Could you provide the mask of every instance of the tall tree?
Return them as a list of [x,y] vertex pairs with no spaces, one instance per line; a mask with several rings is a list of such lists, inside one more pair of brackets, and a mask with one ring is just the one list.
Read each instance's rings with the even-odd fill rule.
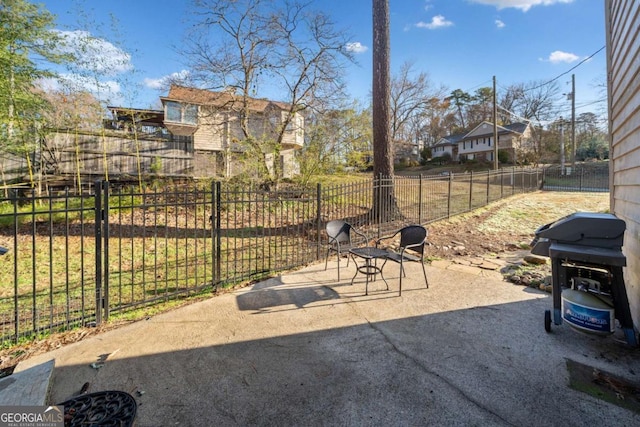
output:
[[35,89],[36,81],[54,74],[39,66],[39,62],[59,63],[67,57],[59,54],[55,48],[60,41],[56,33],[52,31],[54,16],[42,7],[23,0],[3,0],[0,4],[0,150],[12,152],[25,156],[32,178],[32,155],[35,150],[36,139],[33,129],[47,103]]
[[[390,17],[388,0],[373,0],[373,55],[372,106],[374,163],[373,167],[374,181],[382,177],[393,182],[393,155],[390,131],[390,95],[391,91],[390,84]],[[382,181],[378,183],[382,190],[374,193],[374,208],[376,216],[383,221],[392,212],[388,209],[396,205],[392,202],[394,198],[393,185],[382,185]]]
[[465,120],[465,109],[467,105],[471,102],[472,96],[466,92],[460,89],[455,89],[457,90],[452,91],[450,95],[447,99],[456,110],[459,121],[459,130],[467,130],[467,124]]
[[472,128],[484,121],[489,121],[493,122],[492,113],[493,115],[493,89],[490,87],[482,87],[477,89],[475,93],[471,98],[468,106],[467,107],[467,125]]

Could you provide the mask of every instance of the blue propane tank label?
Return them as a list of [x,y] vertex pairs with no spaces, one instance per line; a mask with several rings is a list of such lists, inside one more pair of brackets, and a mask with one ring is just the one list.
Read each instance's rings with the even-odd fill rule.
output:
[[572,325],[586,331],[597,333],[614,333],[614,310],[598,309],[588,307],[563,299],[562,304],[563,319]]

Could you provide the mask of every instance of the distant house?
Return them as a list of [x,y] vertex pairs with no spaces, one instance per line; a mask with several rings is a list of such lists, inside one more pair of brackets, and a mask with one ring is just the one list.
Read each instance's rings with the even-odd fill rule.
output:
[[[245,162],[244,154],[247,150],[246,137],[241,126],[242,117],[246,116],[250,136],[258,143],[267,166],[273,173],[276,160],[283,177],[291,177],[300,172],[295,154],[304,144],[304,117],[299,113],[291,113],[291,105],[281,102],[251,98],[246,99],[231,92],[216,92],[200,89],[173,85],[167,96],[160,97],[164,110],[147,110],[116,107],[109,107],[113,119],[105,121],[105,128],[131,134],[135,128],[138,137],[148,140],[139,149],[142,156],[148,158],[141,169],[147,173],[152,164],[162,165],[160,174],[176,175],[176,169],[183,175],[198,177],[222,176],[231,177],[254,166]],[[154,146],[148,141],[149,137],[173,143],[170,148],[183,150],[179,167],[173,166],[176,162],[166,156],[165,146]],[[129,162],[122,172],[134,173],[133,162]],[[281,131],[282,137],[278,150],[273,149]],[[183,164],[183,157],[187,157],[187,164]],[[294,114],[291,120],[287,120],[290,114]],[[170,152],[175,159],[176,153]]]
[[[244,98],[231,92],[216,92],[200,89],[173,85],[167,96],[160,98],[164,109],[164,125],[168,131],[175,135],[192,135],[195,159],[208,155],[213,157],[214,166],[223,168],[225,176],[232,176],[239,172],[241,168],[238,155],[247,150],[243,142],[246,138],[241,127],[241,122],[245,109]],[[290,104],[262,99],[249,98],[247,106],[248,126],[251,136],[260,141],[264,141],[262,151],[271,169],[277,160],[285,178],[292,176],[299,172],[294,153],[302,148],[304,140],[304,119],[300,113],[295,113],[284,130],[282,127],[289,117],[291,109]],[[280,131],[284,132],[277,158],[274,157],[273,144],[266,143],[276,141]]]
[[[453,160],[475,160],[493,162],[495,153],[494,132],[492,123],[484,121],[467,133],[447,136],[440,139],[434,147],[437,151],[432,151],[432,156],[435,157],[447,152],[451,154]],[[515,123],[497,127],[498,139],[498,149],[507,153],[510,162],[517,161],[518,156],[533,149],[533,142],[531,136],[531,127],[529,123]]]
[[450,135],[440,138],[436,144],[432,148],[432,153],[431,151],[432,158],[442,157],[448,154],[452,160],[457,161],[458,159],[458,143],[463,139],[466,134],[461,134]]

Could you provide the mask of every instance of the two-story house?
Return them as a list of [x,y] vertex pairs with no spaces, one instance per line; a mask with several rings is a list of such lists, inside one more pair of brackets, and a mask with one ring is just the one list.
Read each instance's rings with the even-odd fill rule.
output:
[[452,161],[458,161],[458,143],[463,139],[466,134],[462,133],[463,134],[456,134],[450,135],[440,138],[436,144],[432,148],[431,154],[432,158],[444,157],[448,155]]
[[[484,121],[460,138],[456,137],[457,143],[457,158],[452,156],[453,160],[477,160],[490,162],[494,161],[495,149],[495,137],[492,123]],[[531,127],[529,123],[515,123],[502,126],[497,126],[498,142],[498,150],[507,152],[510,162],[516,161],[519,153],[525,152],[533,148],[533,142],[531,136]],[[447,139],[452,137],[446,137],[442,139]]]
[[[216,92],[195,88],[172,85],[167,96],[160,98],[164,109],[164,125],[173,135],[190,135],[193,139],[195,171],[212,167],[223,168],[225,177],[234,175],[242,170],[243,164],[240,159],[247,146],[242,142],[247,138],[240,123],[246,111],[249,135],[261,143],[261,148],[268,168],[273,172],[274,162],[278,162],[284,178],[298,174],[298,167],[295,157],[295,152],[302,148],[304,139],[304,117],[299,113],[293,113],[292,119],[288,120],[291,109],[289,104],[262,99],[251,98],[247,99],[228,91]],[[274,150],[275,144],[285,122],[289,122],[282,134],[279,150]],[[275,159],[274,151],[278,153]]]

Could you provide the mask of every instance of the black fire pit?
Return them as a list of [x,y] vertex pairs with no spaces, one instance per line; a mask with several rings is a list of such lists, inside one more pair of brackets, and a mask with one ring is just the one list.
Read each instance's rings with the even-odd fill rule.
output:
[[133,426],[137,410],[137,404],[134,398],[128,393],[121,391],[99,391],[101,392],[88,393],[69,399],[56,405],[64,407],[64,425],[71,427],[89,426],[96,427],[101,426],[128,427]]

